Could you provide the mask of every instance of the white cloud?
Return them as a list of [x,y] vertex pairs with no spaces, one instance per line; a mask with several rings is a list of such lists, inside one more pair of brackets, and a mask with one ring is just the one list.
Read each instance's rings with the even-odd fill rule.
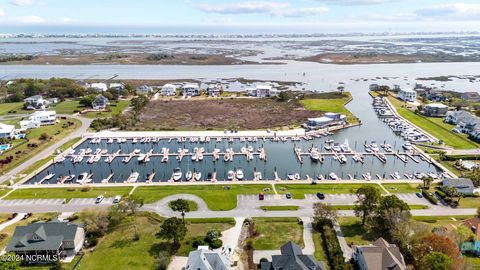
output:
[[5,13],[3,9],[0,9],[0,17],[6,16],[5,15]]
[[439,5],[421,9],[416,11],[415,14],[420,17],[426,18],[431,17],[440,17],[444,18],[446,17],[461,20],[479,19],[480,15],[480,4],[455,3],[447,4]]
[[392,2],[402,1],[400,0],[317,0],[317,1],[326,3],[330,4],[341,5],[373,5],[382,4]]
[[28,16],[24,16],[16,18],[15,20],[21,22],[21,23],[30,24],[44,23],[46,20],[43,18],[38,16],[32,15]]
[[10,3],[17,6],[25,6],[40,5],[44,5],[45,3],[46,2],[35,0],[11,0]]
[[203,4],[198,7],[203,11],[211,13],[226,14],[268,14],[273,16],[290,17],[303,17],[314,16],[323,13],[328,12],[328,8],[324,7],[317,7],[295,8],[291,7],[290,3],[280,2],[258,1],[248,1],[244,2],[219,5],[207,4]]

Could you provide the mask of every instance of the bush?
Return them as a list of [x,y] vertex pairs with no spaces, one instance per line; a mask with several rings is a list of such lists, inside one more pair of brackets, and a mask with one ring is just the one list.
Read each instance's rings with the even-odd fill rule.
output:
[[342,251],[336,235],[336,233],[331,225],[324,225],[319,228],[322,236],[323,241],[324,249],[328,258],[328,262],[331,269],[340,270],[352,270],[353,268],[351,264],[345,263]]
[[443,191],[437,190],[435,192],[440,198],[444,199],[446,196],[446,195]]
[[223,243],[221,239],[218,238],[213,240],[209,243],[209,247],[212,249],[216,249],[222,247]]
[[82,187],[81,190],[81,192],[87,192],[91,190],[91,187]]
[[39,138],[41,140],[48,140],[50,138],[48,134],[46,133],[42,133]]
[[199,236],[197,237],[195,237],[192,241],[192,246],[195,248],[199,247],[197,246],[202,246],[206,245],[206,243],[203,237]]
[[425,190],[422,190],[422,195],[429,201],[433,204],[437,205],[438,203],[438,201],[433,194]]
[[167,251],[161,251],[158,255],[156,259],[155,265],[155,269],[160,270],[166,270],[170,262],[170,257]]

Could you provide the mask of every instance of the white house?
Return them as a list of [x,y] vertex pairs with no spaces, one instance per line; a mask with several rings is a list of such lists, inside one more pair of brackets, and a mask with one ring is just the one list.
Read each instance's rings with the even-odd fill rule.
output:
[[417,93],[415,90],[411,89],[400,89],[398,93],[398,98],[404,101],[409,102],[416,102],[417,97]]
[[255,88],[250,88],[246,90],[248,95],[251,96],[263,98],[266,97],[272,97],[277,95],[278,94],[278,90],[273,88],[271,85],[256,85]]
[[30,115],[29,119],[33,121],[39,122],[41,126],[48,125],[54,125],[56,122],[56,112],[54,111],[37,111]]
[[182,86],[182,92],[183,96],[196,96],[200,95],[200,89],[198,84],[189,83]]
[[40,95],[36,95],[34,96],[29,97],[25,99],[24,100],[25,108],[28,110],[45,109],[45,108],[49,103],[47,100],[43,99],[44,98]]
[[213,85],[209,85],[207,88],[207,90],[208,96],[215,97],[216,97],[220,96],[221,90],[221,86],[217,84]]
[[33,129],[38,128],[40,127],[40,123],[36,121],[30,120],[23,120],[19,122],[21,130]]
[[109,88],[110,89],[116,90],[117,91],[121,91],[125,89],[125,85],[122,83],[110,83]]
[[86,84],[86,87],[89,88],[97,90],[99,92],[103,92],[107,91],[108,87],[107,88],[107,84],[103,83],[89,83],[91,84]]
[[160,94],[163,96],[174,96],[176,95],[176,91],[177,87],[175,85],[171,84],[165,84],[161,89]]
[[324,128],[329,126],[338,125],[346,123],[346,116],[342,114],[338,113],[325,113],[323,117],[313,118],[309,118],[306,123],[305,126],[309,128]]
[[0,138],[13,138],[15,129],[14,125],[9,125],[1,123],[0,124]]
[[137,87],[136,92],[138,94],[148,95],[153,92],[153,88],[150,86],[144,85],[140,85],[142,86]]

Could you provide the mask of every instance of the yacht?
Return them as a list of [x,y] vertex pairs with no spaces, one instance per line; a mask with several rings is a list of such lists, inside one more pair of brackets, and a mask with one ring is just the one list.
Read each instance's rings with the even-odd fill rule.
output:
[[255,172],[255,178],[258,180],[262,180],[262,173],[260,172]]
[[181,169],[177,167],[176,169],[175,167],[172,177],[174,181],[180,181],[182,177],[183,174],[182,173]]
[[135,144],[139,141],[138,140],[137,138],[133,138],[132,141],[133,144]]
[[288,173],[287,176],[288,180],[294,180],[295,178],[295,174],[293,173]]
[[301,178],[300,174],[299,173],[295,173],[294,178],[296,180],[300,180]]
[[126,182],[129,183],[133,183],[137,182],[137,181],[139,177],[139,173],[137,172],[132,172],[128,178]]
[[82,184],[87,178],[88,177],[88,173],[84,172],[84,173],[79,174],[76,180],[76,183]]
[[244,176],[244,173],[242,169],[237,169],[236,173],[234,174],[236,174],[236,178],[239,180],[243,180]]
[[312,151],[310,155],[310,156],[312,160],[312,161],[317,162],[320,160],[320,156],[318,152],[316,151]]
[[338,156],[338,159],[340,163],[346,163],[347,161],[347,157],[346,159],[345,155],[342,154]]
[[329,175],[330,179],[334,180],[338,180],[338,176],[333,172],[332,171]]
[[229,180],[233,180],[235,176],[235,175],[234,171],[230,170],[229,170],[227,174],[227,179]]
[[413,148],[412,144],[411,143],[407,141],[408,142],[404,142],[406,143],[402,145],[402,148],[407,151],[411,151]]

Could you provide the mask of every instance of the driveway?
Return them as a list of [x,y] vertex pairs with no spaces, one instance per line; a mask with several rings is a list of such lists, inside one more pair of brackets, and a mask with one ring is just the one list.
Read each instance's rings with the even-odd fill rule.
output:
[[48,157],[54,153],[56,149],[57,149],[72,139],[78,137],[82,137],[87,131],[93,119],[90,119],[75,115],[57,115],[60,117],[66,117],[73,118],[80,121],[81,125],[78,129],[72,132],[34,156],[12,169],[6,174],[0,176],[0,183],[15,179],[17,175],[34,164],[36,161],[41,160]]

